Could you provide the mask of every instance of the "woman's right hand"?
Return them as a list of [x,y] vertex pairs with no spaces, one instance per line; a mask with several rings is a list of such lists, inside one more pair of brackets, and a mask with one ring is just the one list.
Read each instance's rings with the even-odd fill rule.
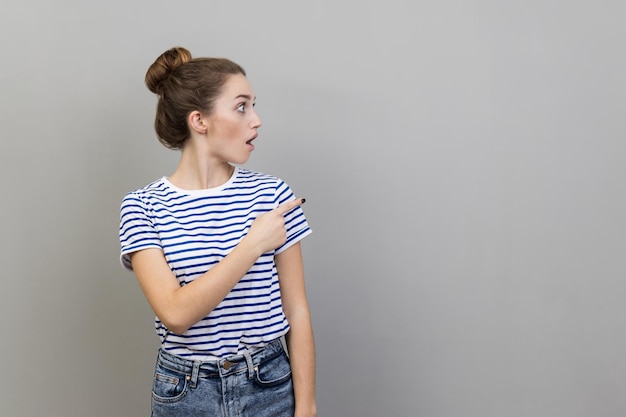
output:
[[296,199],[291,201],[284,203],[276,208],[257,217],[252,224],[245,239],[252,247],[259,251],[259,256],[264,253],[278,248],[286,242],[286,233],[284,215],[290,211],[304,203],[305,199]]

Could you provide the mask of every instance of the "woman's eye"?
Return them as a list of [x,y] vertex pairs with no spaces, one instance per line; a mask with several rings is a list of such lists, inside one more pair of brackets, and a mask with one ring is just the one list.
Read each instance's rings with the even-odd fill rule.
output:
[[242,112],[242,113],[245,112],[245,104],[243,103],[237,106],[237,111]]

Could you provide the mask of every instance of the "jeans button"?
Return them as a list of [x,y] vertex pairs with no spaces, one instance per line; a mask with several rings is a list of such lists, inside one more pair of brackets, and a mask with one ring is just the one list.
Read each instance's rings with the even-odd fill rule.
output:
[[222,365],[222,366],[225,370],[229,370],[231,368],[232,364],[231,362],[227,361],[225,361]]

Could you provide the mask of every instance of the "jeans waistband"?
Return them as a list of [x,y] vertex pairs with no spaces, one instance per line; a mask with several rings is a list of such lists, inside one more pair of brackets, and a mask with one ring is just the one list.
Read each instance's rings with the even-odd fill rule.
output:
[[251,353],[245,352],[243,354],[230,356],[216,361],[194,361],[182,358],[167,352],[161,348],[158,355],[157,361],[158,365],[186,374],[191,387],[195,387],[198,378],[218,378],[243,372],[248,372],[249,379],[253,377],[258,365],[277,356],[283,352],[283,346],[280,339],[276,339],[265,346]]

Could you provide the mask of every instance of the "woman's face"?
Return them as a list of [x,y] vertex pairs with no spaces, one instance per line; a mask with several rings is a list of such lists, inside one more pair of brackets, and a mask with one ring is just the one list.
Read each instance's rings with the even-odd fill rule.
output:
[[255,94],[245,75],[237,74],[229,76],[223,87],[222,92],[215,101],[212,114],[207,118],[208,128],[207,132],[210,142],[210,146],[213,154],[220,159],[237,164],[244,164],[249,158],[251,153],[254,149],[252,142],[257,136],[257,129],[263,124],[254,109]]

